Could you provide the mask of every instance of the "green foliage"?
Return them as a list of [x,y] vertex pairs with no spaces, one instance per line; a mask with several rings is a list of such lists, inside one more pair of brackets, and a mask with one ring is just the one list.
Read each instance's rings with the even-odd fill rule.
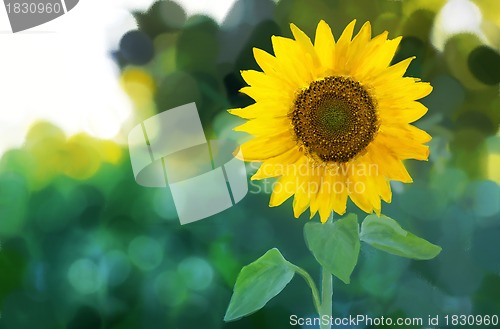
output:
[[25,274],[26,268],[26,263],[22,256],[18,253],[14,251],[6,250],[1,250],[2,246],[0,244],[0,268],[2,272],[0,283],[0,305],[2,305],[3,301],[12,292],[19,288],[22,284],[22,279]]
[[[402,229],[396,221],[386,216],[369,215],[364,219],[360,232],[356,214],[349,214],[341,219],[323,224],[316,222],[309,222],[304,227],[304,236],[309,249],[324,271],[336,276],[346,284],[350,284],[350,277],[357,264],[360,250],[360,241],[363,241],[380,250],[403,257],[417,259],[430,259],[435,257],[441,252],[441,247],[437,246]],[[321,308],[317,289],[314,282],[308,273],[285,259],[278,249],[274,248],[252,263],[244,267],[238,275],[231,300],[224,319],[226,321],[232,321],[248,315],[264,307],[269,301],[283,290],[292,279],[296,272],[304,278],[311,288],[317,312]]]
[[235,320],[252,313],[260,309],[271,299],[281,292],[291,280],[295,274],[293,265],[286,260],[278,250],[274,248],[252,263],[244,267],[241,271],[238,277],[234,288],[234,292],[225,316],[223,320],[228,321]]
[[394,220],[385,216],[378,217],[375,215],[369,215],[364,220],[361,227],[360,239],[374,247],[392,254],[413,259],[425,260],[434,258],[442,251],[441,247],[433,244],[405,230]]
[[350,283],[350,276],[356,266],[360,249],[359,232],[359,226],[357,220],[357,215],[350,214],[345,217],[336,221],[323,224],[310,222],[305,225],[304,231],[305,237],[308,247],[321,266],[347,284]]

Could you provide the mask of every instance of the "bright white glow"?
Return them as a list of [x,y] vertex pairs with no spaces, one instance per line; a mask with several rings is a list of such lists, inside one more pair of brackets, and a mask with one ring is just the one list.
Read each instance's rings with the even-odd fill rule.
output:
[[129,9],[147,9],[154,0],[116,0],[112,1],[92,0],[81,0],[76,7],[60,18],[24,32],[12,34],[4,6],[0,6],[0,43],[2,47],[0,54],[0,130],[2,134],[0,141],[0,156],[8,149],[22,144],[29,128],[35,121],[42,120],[50,121],[62,129],[68,136],[80,132],[86,132],[95,137],[109,139],[119,137],[121,127],[132,113],[132,104],[119,86],[118,79],[119,71],[110,57],[111,51],[117,48],[121,36],[129,30],[137,28]]
[[[124,8],[128,10],[132,10],[145,11],[157,0],[117,0],[108,2],[115,2],[117,7]],[[80,0],[83,1],[87,1],[85,0]]]
[[458,33],[466,31],[479,31],[482,18],[480,10],[475,4],[468,0],[449,0],[442,9],[442,28],[448,33]]
[[[0,6],[0,43],[2,47],[0,54],[0,128],[2,136],[0,140],[0,156],[8,149],[22,145],[27,131],[34,122],[40,120],[50,121],[62,129],[68,136],[83,131],[95,137],[124,141],[127,133],[122,127],[129,125],[133,119],[131,102],[119,86],[118,79],[119,71],[110,57],[110,52],[118,47],[119,41],[123,34],[137,26],[129,10],[147,10],[155,0],[80,0],[76,7],[63,16],[45,24],[20,33],[12,34],[4,6]],[[211,16],[220,24],[236,0],[179,0],[179,4],[184,7],[188,15],[203,14]]]
[[482,15],[480,9],[472,2],[468,0],[449,0],[442,8],[438,14],[434,24],[431,37],[431,41],[437,49],[443,51],[446,41],[455,34],[467,32],[475,34],[486,43],[486,38],[481,29]]
[[188,16],[197,14],[201,14],[209,16],[213,18],[217,23],[221,24],[229,11],[237,0],[179,0],[175,1],[184,8]]

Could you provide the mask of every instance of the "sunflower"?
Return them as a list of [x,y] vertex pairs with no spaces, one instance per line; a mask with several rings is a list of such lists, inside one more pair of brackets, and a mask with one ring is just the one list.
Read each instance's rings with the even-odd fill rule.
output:
[[253,48],[254,58],[263,72],[251,70],[240,72],[248,85],[240,90],[256,102],[244,108],[231,109],[230,113],[249,120],[235,129],[254,135],[252,139],[242,144],[240,151],[244,160],[262,163],[252,179],[278,178],[273,188],[269,206],[278,206],[294,194],[293,207],[295,217],[300,216],[309,206],[312,218],[318,211],[322,222],[326,222],[332,210],[341,215],[345,213],[348,196],[363,212],[381,214],[381,200],[391,203],[392,194],[389,181],[394,180],[409,183],[412,179],[402,161],[406,159],[428,160],[429,150],[425,143],[431,140],[430,135],[410,124],[427,113],[427,108],[417,101],[431,92],[432,86],[415,78],[402,76],[414,57],[389,65],[402,38],[388,39],[387,31],[371,39],[371,25],[367,21],[353,39],[354,19],[345,29],[336,42],[328,24],[321,20],[317,26],[314,43],[296,25],[290,24],[294,39],[272,36],[274,56],[260,49]]

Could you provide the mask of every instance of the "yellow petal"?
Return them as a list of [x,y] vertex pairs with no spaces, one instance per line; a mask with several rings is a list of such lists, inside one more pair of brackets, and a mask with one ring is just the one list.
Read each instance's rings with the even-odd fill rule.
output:
[[354,38],[349,48],[347,62],[347,70],[351,72],[351,68],[355,68],[359,59],[359,55],[363,54],[363,50],[365,49],[371,38],[371,27],[370,22],[367,21],[361,28],[358,34]]
[[[315,176],[307,174],[306,175],[300,174],[297,177],[297,184],[295,193],[293,203],[294,216],[297,218],[307,209],[310,203],[312,196],[316,194],[319,188],[319,186],[315,179]],[[309,166],[309,163],[307,161],[302,165]]]
[[257,102],[262,101],[276,101],[278,100],[284,102],[289,102],[291,97],[290,93],[287,93],[286,90],[280,90],[276,89],[274,90],[266,88],[253,86],[249,87],[244,87],[240,89],[240,92],[243,93],[252,98]]
[[379,81],[393,81],[398,78],[402,77],[411,63],[416,57],[414,56],[406,59],[395,64],[390,66],[383,71],[379,74],[373,77],[372,78],[370,84],[376,86]]
[[[346,178],[345,174],[346,170],[344,164],[339,165],[341,166],[336,166],[329,172],[331,179],[331,184],[330,188],[332,192],[332,195],[330,199],[329,210],[333,209],[337,214],[342,215],[345,213],[348,194],[346,183]],[[328,211],[327,213],[327,209],[320,209],[321,217],[325,218],[330,215]]]
[[277,59],[273,56],[265,51],[258,48],[253,48],[253,54],[255,59],[257,63],[260,67],[266,74],[275,76],[279,73],[276,70],[278,63]]
[[321,20],[318,25],[316,31],[314,46],[314,48],[320,61],[321,65],[329,69],[330,69],[334,66],[335,41],[330,27],[324,20]]
[[420,99],[428,95],[432,92],[433,88],[430,84],[431,83],[423,82],[417,82],[419,83],[415,83],[413,87],[414,91],[412,91],[413,99],[415,100]]
[[268,159],[263,162],[258,170],[251,178],[253,180],[258,180],[266,178],[275,177],[286,175],[291,175],[294,173],[294,169],[292,167],[297,161],[303,157],[303,155],[296,146],[291,149],[278,156]]
[[262,50],[257,48],[253,48],[254,57],[257,63],[261,68],[264,72],[266,76],[273,78],[280,81],[283,85],[291,89],[295,88],[294,87],[293,83],[288,79],[286,75],[282,74],[279,69],[279,62],[275,57],[268,53]]
[[352,170],[348,171],[347,187],[349,195],[355,204],[369,214],[373,210],[380,213],[381,208],[381,203],[378,191],[371,176],[373,174],[367,167],[370,163],[368,157],[359,157],[355,160],[351,162]]
[[385,202],[390,203],[392,200],[392,192],[389,181],[384,176],[380,175],[376,176],[372,176],[375,181],[375,186],[377,187],[378,193]]
[[311,57],[313,66],[317,68],[320,64],[319,60],[316,53],[314,49],[314,47],[309,37],[301,30],[294,24],[292,23],[290,26],[293,35],[303,52],[309,54]]
[[373,159],[373,163],[377,165],[377,168],[380,174],[386,177],[390,180],[396,180],[400,181],[404,183],[410,183],[414,181],[412,179],[401,160],[394,156],[393,152],[389,149],[382,143],[376,138],[367,148],[367,152],[370,153],[371,158]]
[[352,41],[352,45],[355,49],[356,50],[363,47],[368,43],[371,38],[371,25],[369,21],[368,21],[363,24],[363,25],[358,33],[354,38]]
[[404,124],[400,125],[384,125],[380,127],[380,131],[382,134],[392,138],[395,141],[400,141],[402,140],[415,143],[416,144],[425,143],[429,142],[432,138],[429,134],[422,130],[412,125],[408,124]]
[[380,80],[375,84],[371,84],[377,99],[385,99],[394,103],[398,103],[405,101],[417,100],[426,96],[432,91],[432,87],[429,83],[421,82],[417,79],[410,77],[401,78],[390,80]]
[[391,40],[388,40],[373,53],[371,60],[373,64],[372,67],[372,72],[379,72],[387,68],[392,60],[399,45],[402,38],[401,36]]
[[277,117],[275,118],[261,118],[250,120],[243,124],[233,129],[235,131],[239,131],[246,132],[255,136],[274,135],[284,131],[291,130],[292,128],[290,120],[288,117]]
[[283,81],[279,79],[261,72],[253,70],[245,70],[241,71],[241,75],[245,82],[251,86],[264,88],[278,91],[279,92],[285,92],[289,93],[295,91],[290,88],[288,84],[284,83]]
[[308,85],[313,78],[312,72],[305,67],[303,63],[307,63],[307,58],[303,52],[300,49],[296,41],[284,37],[272,36],[272,43],[274,52],[279,64],[280,73],[288,77],[293,83],[296,88],[300,88],[308,86]]
[[[319,191],[315,200],[315,204],[316,202],[315,209],[317,206],[320,216],[321,223],[325,223],[329,218],[333,209],[333,201],[335,192],[334,189],[334,177],[327,172],[329,171],[325,171],[322,178],[322,183]],[[311,209],[313,206],[311,203]]]
[[244,161],[262,161],[279,155],[287,151],[295,146],[295,143],[292,139],[289,132],[283,132],[277,135],[262,137],[257,137],[244,143],[240,147],[242,157]]
[[378,109],[378,114],[382,125],[390,125],[404,123],[411,123],[419,119],[427,113],[428,108],[419,102],[413,101],[397,103],[388,102],[382,99],[383,100],[379,100]]
[[274,185],[272,194],[270,200],[269,207],[275,207],[280,205],[292,196],[295,192],[296,188],[297,180],[296,176],[281,176],[278,180]]
[[240,117],[246,119],[261,118],[280,117],[287,116],[290,109],[290,106],[286,103],[279,100],[272,100],[262,100],[243,108],[231,109],[227,111],[232,114]]
[[333,68],[334,72],[341,74],[345,72],[345,68],[348,58],[348,52],[356,20],[354,19],[344,30],[339,39],[336,45],[335,49],[335,65]]
[[358,161],[365,169],[363,172],[371,185],[375,195],[377,196],[377,200],[373,200],[372,204],[376,213],[379,214],[381,209],[380,198],[386,202],[390,203],[392,199],[392,193],[389,181],[384,174],[384,170],[379,170],[386,165],[383,163],[377,163],[377,159],[373,150],[367,153],[360,157]]
[[346,183],[349,194],[349,196],[355,205],[362,210],[367,213],[371,213],[373,209],[373,206],[367,196],[367,194],[362,193],[354,189],[359,189],[359,186],[365,186],[363,180],[359,177],[349,177]]
[[378,195],[382,198],[385,202],[390,203],[392,199],[392,192],[390,187],[389,180],[379,171],[379,166],[384,164],[377,164],[373,156],[373,153],[367,152],[361,159],[364,163],[370,169],[366,170],[366,171],[370,179],[372,179]]
[[420,144],[414,141],[409,141],[405,139],[395,139],[394,137],[379,133],[377,139],[379,142],[384,144],[387,149],[387,153],[391,154],[395,157],[399,159],[408,159],[427,160],[429,155],[429,147],[425,145]]
[[349,67],[349,72],[356,77],[357,80],[366,83],[370,82],[370,78],[374,78],[375,75],[371,74],[372,68],[377,63],[374,63],[373,55],[378,51],[383,48],[387,40],[388,31],[386,31],[372,38],[368,43],[356,56],[356,66]]
[[325,181],[326,177],[324,171],[324,166],[316,166],[312,169],[310,177],[311,181],[315,184],[314,190],[310,196],[310,218],[312,219],[319,209],[322,202],[325,202],[326,198],[321,194],[325,194],[326,190]]

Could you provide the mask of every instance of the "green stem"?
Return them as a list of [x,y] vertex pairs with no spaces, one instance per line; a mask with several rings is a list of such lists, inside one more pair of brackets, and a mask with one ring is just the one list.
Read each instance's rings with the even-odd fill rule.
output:
[[[320,307],[320,312],[321,324],[320,329],[331,329],[330,321],[332,314],[332,300],[333,292],[332,275],[326,270],[322,267],[322,303]],[[328,317],[328,323],[323,323],[323,319],[324,315]]]
[[[325,268],[322,267],[322,287],[321,285],[322,290],[321,292],[322,296],[320,310],[319,314],[321,319],[320,324],[321,329],[331,329],[331,324],[330,320],[332,315],[332,303],[333,289],[332,274],[328,272]],[[328,324],[323,323],[323,316],[328,316]],[[334,212],[332,211],[330,215],[328,220],[329,222],[333,221],[333,216]]]
[[319,291],[314,281],[307,271],[295,265],[290,263],[294,269],[296,273],[303,277],[307,283],[310,287],[312,292],[313,300],[314,305],[317,312],[319,313],[321,308],[320,298],[319,295]]

